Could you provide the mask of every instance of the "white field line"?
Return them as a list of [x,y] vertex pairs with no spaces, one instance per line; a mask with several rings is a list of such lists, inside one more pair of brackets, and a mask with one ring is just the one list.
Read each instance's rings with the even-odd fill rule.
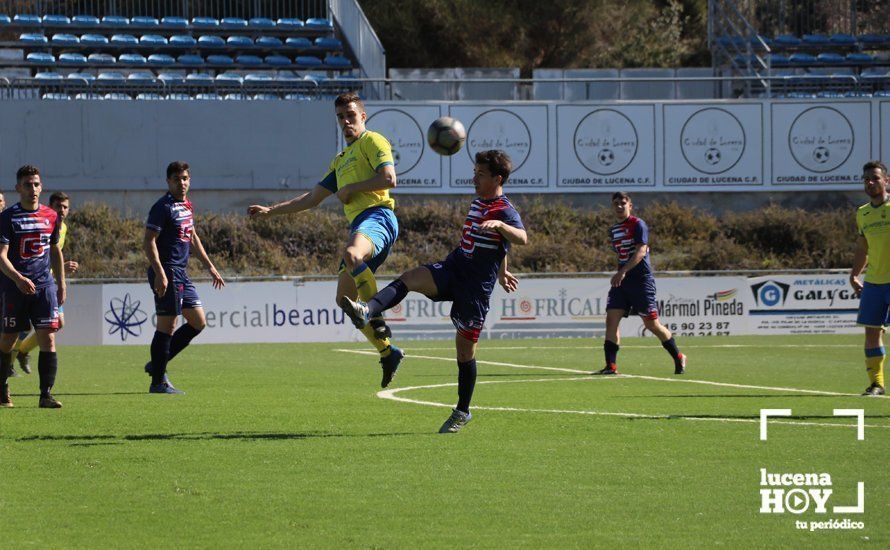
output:
[[[538,350],[561,349],[598,350],[603,346],[585,346],[581,345],[575,346],[486,346],[481,349],[488,350]],[[862,344],[783,344],[781,345],[768,345],[769,348],[845,348],[857,349],[862,348]],[[761,344],[729,344],[697,345],[682,345],[683,349],[714,349],[755,348],[763,349],[765,346]],[[453,346],[448,347],[411,347],[411,351],[447,351],[454,350]],[[621,349],[663,349],[656,344],[651,345],[622,345]]]

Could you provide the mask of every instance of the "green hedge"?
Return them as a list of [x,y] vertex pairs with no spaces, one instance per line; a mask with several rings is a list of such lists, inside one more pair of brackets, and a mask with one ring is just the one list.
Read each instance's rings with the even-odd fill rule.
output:
[[[703,270],[843,268],[851,266],[855,237],[854,212],[848,208],[815,212],[770,206],[755,211],[718,216],[672,202],[644,207],[636,213],[650,225],[653,264],[659,270]],[[217,267],[225,274],[248,276],[279,274],[334,274],[348,233],[345,220],[340,210],[320,209],[296,215],[255,220],[234,214],[197,216],[196,224],[203,243]],[[518,272],[554,272],[613,271],[616,258],[608,245],[608,229],[614,221],[611,211],[604,208],[581,208],[540,197],[517,204],[529,232],[529,245],[513,248],[510,268]],[[70,215],[66,256],[80,262],[83,277],[143,277],[147,263],[142,252],[143,220],[125,219],[106,205],[84,205]],[[409,268],[443,258],[457,244],[468,203],[449,201],[429,201],[400,206],[397,211],[402,234],[380,273],[397,274]],[[203,273],[200,264],[192,265],[193,274]]]

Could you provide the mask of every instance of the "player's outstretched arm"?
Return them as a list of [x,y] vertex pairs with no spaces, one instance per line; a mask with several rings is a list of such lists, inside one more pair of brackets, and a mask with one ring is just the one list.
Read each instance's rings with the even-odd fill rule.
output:
[[211,276],[213,286],[218,289],[225,286],[225,282],[214,266],[205,250],[196,230],[193,228],[192,235],[191,244],[197,254],[199,259],[208,270]]
[[518,289],[518,280],[512,273],[507,270],[507,257],[505,256],[499,268],[498,280],[500,284],[508,294]]
[[9,246],[8,244],[0,244],[0,270],[3,274],[14,282],[19,290],[24,294],[33,294],[37,291],[34,283],[29,279],[25,277],[18,272],[9,260],[7,255]]
[[526,230],[514,227],[499,220],[487,220],[480,224],[480,229],[485,230],[492,230],[497,231],[507,239],[511,244],[524,245],[528,243],[528,238]]
[[316,207],[326,198],[333,193],[320,185],[316,185],[313,189],[293,199],[270,206],[258,205],[252,205],[248,207],[248,215],[252,216],[275,215],[280,215],[296,213]]
[[858,295],[861,292],[863,285],[858,278],[867,264],[868,250],[868,243],[865,237],[860,235],[858,238],[853,263],[849,277],[851,286]]
[[66,287],[64,263],[65,263],[61,246],[57,243],[50,245],[50,260],[53,274],[55,278],[57,287],[57,301],[59,306],[63,305],[66,300]]
[[155,293],[159,296],[164,296],[166,292],[168,281],[160,260],[156,242],[159,232],[152,229],[146,228],[144,237],[143,246],[144,252],[155,274],[155,277],[152,285]]

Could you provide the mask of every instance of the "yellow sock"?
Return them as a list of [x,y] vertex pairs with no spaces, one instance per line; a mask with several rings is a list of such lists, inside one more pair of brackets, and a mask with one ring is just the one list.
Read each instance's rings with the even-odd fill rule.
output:
[[25,339],[17,342],[18,350],[20,354],[25,355],[37,347],[37,339],[36,332],[31,332]]
[[869,378],[872,384],[876,384],[884,388],[884,376],[883,367],[886,355],[883,352],[883,348],[878,348],[874,350],[866,350],[866,365]]
[[[359,273],[353,273],[353,277],[355,282],[359,299],[365,302],[370,301],[377,292],[376,278],[370,268],[364,264],[358,268]],[[372,345],[374,345],[383,358],[390,354],[390,341],[388,337],[382,340],[376,338],[372,327],[368,325],[361,331]]]

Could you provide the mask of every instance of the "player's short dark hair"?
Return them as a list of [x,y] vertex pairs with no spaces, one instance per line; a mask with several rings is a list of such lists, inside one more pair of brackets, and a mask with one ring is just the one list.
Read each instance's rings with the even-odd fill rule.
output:
[[70,200],[69,196],[65,193],[61,191],[56,191],[50,196],[49,200],[49,204],[51,205]]
[[625,199],[629,202],[632,202],[630,195],[625,192],[621,191],[619,191],[612,194],[611,201],[613,202],[617,199],[621,198]]
[[40,171],[36,166],[30,165],[24,165],[17,170],[16,175],[16,181],[17,183],[28,177],[40,175]]
[[501,150],[489,150],[476,153],[475,158],[475,164],[485,164],[493,176],[501,176],[502,180],[501,185],[506,184],[507,180],[513,169],[512,162],[507,153]]
[[881,170],[885,177],[888,175],[888,171],[886,165],[882,162],[878,160],[872,160],[868,162],[863,166],[863,172],[870,170]]
[[172,161],[167,167],[166,172],[166,176],[168,180],[173,176],[184,171],[189,171],[190,167],[188,163],[184,161]]
[[366,111],[362,100],[358,93],[353,91],[349,92],[345,92],[338,95],[334,102],[335,108],[349,105],[351,103],[356,103],[359,109],[363,112]]

